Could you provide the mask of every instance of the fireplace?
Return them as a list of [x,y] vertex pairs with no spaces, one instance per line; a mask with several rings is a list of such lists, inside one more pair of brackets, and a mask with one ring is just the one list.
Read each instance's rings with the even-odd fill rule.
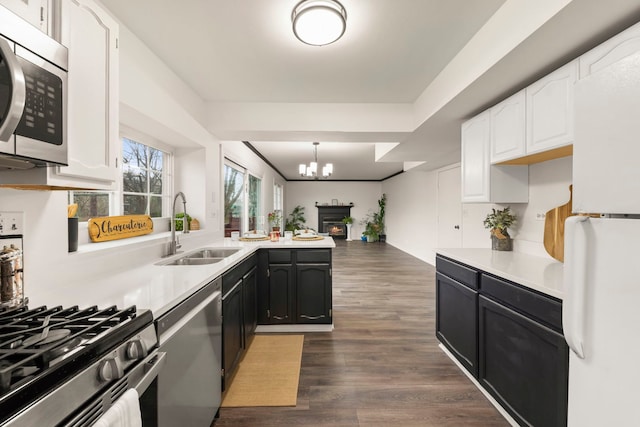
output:
[[347,235],[346,225],[342,222],[342,218],[350,216],[351,205],[343,206],[345,205],[338,206],[334,205],[330,206],[323,206],[317,205],[318,211],[318,232],[327,233],[334,238],[346,239]]

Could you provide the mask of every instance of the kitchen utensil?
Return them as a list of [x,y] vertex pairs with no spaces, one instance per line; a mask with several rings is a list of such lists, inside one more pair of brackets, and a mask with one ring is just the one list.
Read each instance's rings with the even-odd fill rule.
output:
[[566,203],[550,210],[545,215],[544,238],[543,240],[545,249],[549,254],[551,256],[561,262],[564,262],[564,230],[566,218],[573,215],[572,210],[572,184],[569,187],[570,194],[569,201]]
[[76,216],[78,207],[78,204],[75,203],[73,204],[68,205],[68,218],[71,218]]

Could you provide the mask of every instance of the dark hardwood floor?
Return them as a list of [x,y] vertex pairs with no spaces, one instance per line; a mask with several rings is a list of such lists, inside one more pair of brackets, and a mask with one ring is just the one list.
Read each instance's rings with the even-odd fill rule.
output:
[[270,408],[223,408],[215,427],[238,426],[403,426],[509,426],[504,419],[450,359],[439,349],[435,333],[435,291],[433,267],[387,244],[337,241],[333,257],[333,313],[335,330],[331,333],[306,333],[305,337],[297,406]]

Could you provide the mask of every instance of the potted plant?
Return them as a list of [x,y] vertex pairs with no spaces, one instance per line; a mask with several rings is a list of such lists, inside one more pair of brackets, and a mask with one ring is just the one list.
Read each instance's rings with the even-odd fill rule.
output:
[[274,210],[273,212],[269,212],[268,215],[268,220],[272,228],[272,231],[279,231],[280,229],[282,218],[281,212],[278,210]]
[[485,228],[490,229],[492,242],[492,249],[500,251],[512,251],[513,247],[513,243],[507,229],[511,226],[515,224],[517,218],[515,214],[511,212],[510,207],[507,207],[502,210],[497,210],[493,208],[491,213],[489,213],[484,221]]
[[304,214],[304,206],[297,205],[292,211],[289,215],[285,222],[285,230],[289,231],[293,231],[305,228],[304,225],[306,221]]
[[[175,231],[183,231],[183,226],[185,213],[176,213],[175,216]],[[190,231],[191,229],[191,224],[192,218],[191,216],[187,214],[187,220],[189,228]]]
[[362,234],[366,237],[367,242],[374,242],[378,240],[380,232],[380,227],[378,219],[378,213],[369,211],[367,215],[361,220],[361,224],[365,226],[365,229]]
[[346,241],[352,241],[351,236],[351,229],[354,218],[350,216],[347,216],[342,219],[342,221],[346,226],[347,231],[346,236]]
[[378,201],[379,209],[377,216],[377,220],[379,231],[379,242],[386,242],[385,223],[386,194],[384,192],[382,196]]

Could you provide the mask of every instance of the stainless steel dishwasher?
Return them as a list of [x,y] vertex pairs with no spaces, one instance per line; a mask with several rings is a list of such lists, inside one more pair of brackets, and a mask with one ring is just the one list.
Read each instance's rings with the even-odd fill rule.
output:
[[218,414],[221,401],[221,353],[222,317],[221,278],[217,278],[179,304],[156,321],[159,344],[159,351],[167,353],[166,364],[158,378],[158,426],[163,427],[187,426],[192,427],[202,426],[209,427]]

